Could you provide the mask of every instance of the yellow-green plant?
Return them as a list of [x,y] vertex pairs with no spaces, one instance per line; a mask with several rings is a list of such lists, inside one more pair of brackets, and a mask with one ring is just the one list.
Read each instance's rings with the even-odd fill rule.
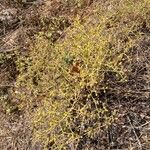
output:
[[[103,100],[98,95],[100,88],[104,90],[110,88],[106,85],[102,84],[106,72],[115,72],[117,80],[124,82],[125,80],[125,73],[123,69],[122,62],[123,58],[126,57],[128,50],[134,46],[136,41],[142,36],[138,31],[139,26],[145,21],[147,21],[148,12],[145,8],[149,7],[148,2],[143,0],[144,4],[139,2],[138,3],[136,8],[133,7],[133,3],[126,2],[119,3],[119,1],[115,9],[105,8],[98,10],[94,16],[87,17],[86,18],[83,24],[78,17],[74,23],[66,32],[66,37],[58,39],[58,41],[53,44],[48,40],[43,38],[42,36],[37,37],[36,42],[32,47],[28,57],[19,58],[18,63],[18,67],[20,71],[17,82],[18,90],[16,87],[16,93],[22,102],[20,107],[28,107],[29,111],[36,105],[38,107],[33,114],[33,119],[34,139],[40,141],[45,145],[45,149],[49,147],[53,149],[68,149],[72,146],[76,149],[81,139],[85,137],[95,138],[99,132],[110,124],[115,118],[115,112],[110,112]],[[91,17],[93,17],[94,21],[91,21]]]
[[86,4],[86,1],[84,0],[65,0],[61,1],[67,6],[69,7],[70,6],[75,7],[79,7],[80,8]]

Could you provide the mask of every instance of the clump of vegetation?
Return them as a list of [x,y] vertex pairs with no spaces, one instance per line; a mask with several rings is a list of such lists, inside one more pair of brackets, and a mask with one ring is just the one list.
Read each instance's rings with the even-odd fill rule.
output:
[[17,96],[21,101],[20,108],[27,108],[29,112],[34,109],[33,118],[33,127],[35,140],[41,141],[45,146],[46,149],[50,148],[55,149],[67,149],[71,148],[75,149],[79,149],[83,142],[89,140],[96,139],[101,131],[108,127],[115,119],[117,117],[116,110],[110,111],[106,102],[100,94],[101,91],[105,92],[110,87],[104,82],[106,73],[113,72],[115,80],[118,82],[126,82],[127,78],[122,64],[130,48],[134,46],[136,42],[141,36],[139,31],[141,26],[145,24],[149,26],[148,19],[148,9],[150,6],[148,1],[134,3],[128,2],[116,3],[119,5],[114,8],[102,8],[96,12],[93,16],[87,17],[82,23],[78,17],[73,25],[67,30],[64,38],[58,40],[54,43],[40,35],[36,38],[36,43],[32,46],[28,56],[20,57],[17,62],[20,73],[17,80],[17,87],[15,92]]
[[70,6],[74,7],[81,8],[85,6],[87,6],[85,5],[91,2],[84,0],[63,0],[62,3],[63,1],[64,5],[69,6],[70,8]]
[[66,28],[70,26],[70,22],[66,19],[68,18],[62,17],[52,17],[50,18],[44,17],[43,16],[40,20],[41,28],[41,32],[38,33],[38,35],[43,37],[44,38],[49,40],[53,43],[60,37],[62,36],[63,32]]
[[17,75],[17,71],[15,67],[15,56],[14,52],[7,53],[1,52],[0,55],[0,71],[1,69],[0,76],[0,102],[3,109],[2,110],[7,113],[12,111],[16,106],[13,106],[9,97],[10,97],[9,92],[9,91],[12,86],[13,85],[9,83],[12,82],[15,80],[15,79]]

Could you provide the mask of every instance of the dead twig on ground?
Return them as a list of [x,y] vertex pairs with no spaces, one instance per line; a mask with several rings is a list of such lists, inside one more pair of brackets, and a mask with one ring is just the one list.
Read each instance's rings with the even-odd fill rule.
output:
[[130,117],[128,115],[127,118],[131,127],[133,131],[137,141],[139,145],[140,150],[142,150],[142,147],[141,142],[135,130],[135,128],[131,121]]

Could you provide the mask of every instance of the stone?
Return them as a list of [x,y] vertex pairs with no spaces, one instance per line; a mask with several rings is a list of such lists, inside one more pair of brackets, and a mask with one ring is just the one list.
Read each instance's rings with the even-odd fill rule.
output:
[[10,25],[15,22],[16,22],[17,18],[16,20],[17,16],[17,10],[13,8],[14,9],[3,9],[0,13],[0,22],[4,23],[5,24],[10,24]]

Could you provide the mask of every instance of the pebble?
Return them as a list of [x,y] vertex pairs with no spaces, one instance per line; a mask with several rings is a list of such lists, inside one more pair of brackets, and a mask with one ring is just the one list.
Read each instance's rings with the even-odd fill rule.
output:
[[16,18],[17,14],[17,10],[13,8],[14,9],[3,9],[0,13],[0,22],[2,22],[6,24],[10,24],[10,25],[16,21],[17,19]]

